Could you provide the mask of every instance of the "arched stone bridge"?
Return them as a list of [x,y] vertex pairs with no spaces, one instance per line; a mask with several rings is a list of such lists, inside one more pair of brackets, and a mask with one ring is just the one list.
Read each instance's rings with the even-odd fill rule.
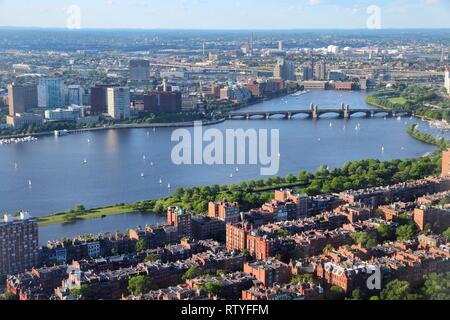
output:
[[268,119],[274,116],[281,116],[285,119],[292,119],[297,115],[303,114],[307,115],[307,118],[314,119],[319,119],[322,115],[329,114],[334,114],[341,118],[347,119],[357,114],[363,114],[367,117],[374,117],[378,115],[383,115],[386,117],[409,116],[413,115],[412,112],[378,109],[369,109],[365,108],[361,109],[353,109],[348,105],[342,104],[341,109],[321,109],[316,105],[311,104],[310,109],[298,110],[288,110],[266,111],[242,112],[231,112],[227,114],[227,119],[234,120]]

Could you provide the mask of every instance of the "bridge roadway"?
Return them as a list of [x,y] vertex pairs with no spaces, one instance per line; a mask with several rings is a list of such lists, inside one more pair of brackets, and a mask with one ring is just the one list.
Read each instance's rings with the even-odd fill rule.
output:
[[226,118],[230,120],[241,120],[264,119],[269,119],[274,116],[281,116],[285,119],[293,119],[296,115],[303,114],[307,115],[309,119],[319,119],[322,115],[329,114],[334,114],[341,118],[347,119],[357,114],[363,114],[367,117],[374,117],[381,114],[387,117],[408,116],[415,115],[411,112],[407,112],[398,110],[371,109],[365,108],[352,109],[348,106],[342,105],[340,109],[321,109],[316,105],[311,105],[310,109],[296,110],[259,111],[245,112],[231,112],[226,114]]

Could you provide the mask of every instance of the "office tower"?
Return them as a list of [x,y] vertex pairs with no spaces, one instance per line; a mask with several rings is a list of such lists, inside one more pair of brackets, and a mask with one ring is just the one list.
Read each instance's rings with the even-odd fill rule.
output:
[[107,89],[107,98],[108,114],[114,119],[118,120],[122,119],[126,119],[130,117],[130,91],[129,87],[115,87]]
[[67,87],[67,105],[79,105],[79,106],[83,105],[83,93],[84,91],[82,87],[78,85],[71,85]]
[[445,74],[445,89],[447,90],[447,94],[450,95],[450,69],[446,69]]
[[190,238],[192,235],[192,226],[191,215],[185,212],[182,208],[178,207],[169,207],[167,214],[167,222],[168,224],[177,228],[178,240],[186,237]]
[[148,60],[138,59],[134,60],[131,60],[129,66],[130,77],[130,81],[135,82],[145,82],[150,80],[150,64]]
[[151,92],[144,95],[144,110],[148,112],[160,114],[158,113],[178,113],[182,111],[182,96],[181,92],[175,91],[163,91],[161,92]]
[[64,83],[62,79],[58,78],[40,78],[38,82],[38,104],[40,108],[52,109],[64,107],[65,103],[64,94]]
[[3,220],[0,220],[0,277],[23,272],[36,266],[38,255],[38,231],[37,220],[25,212],[21,212],[19,217],[15,217],[5,214]]
[[442,159],[442,176],[445,177],[450,177],[450,147],[448,150],[443,152]]
[[9,115],[13,116],[18,113],[27,113],[38,106],[37,85],[17,85],[13,84],[8,86],[9,111]]
[[306,81],[313,79],[314,75],[314,71],[313,64],[310,62],[305,64],[302,69],[303,69],[303,80]]
[[100,115],[108,112],[107,101],[107,89],[109,88],[118,87],[118,85],[112,85],[106,84],[104,85],[97,85],[91,88],[90,91],[90,95],[91,113],[95,115]]
[[315,80],[320,80],[322,81],[327,79],[327,67],[325,62],[323,61],[319,61],[321,62],[317,62],[314,67],[314,76]]
[[210,202],[208,208],[208,216],[212,218],[216,218],[223,221],[228,224],[229,223],[235,224],[234,223],[239,223],[240,217],[239,204],[236,202],[232,203],[226,202],[225,200],[221,202]]
[[282,59],[279,59],[274,69],[274,77],[277,78],[284,80],[294,81],[296,80],[295,71],[295,65],[293,62]]
[[284,46],[283,41],[278,41],[278,50],[283,51],[284,50]]

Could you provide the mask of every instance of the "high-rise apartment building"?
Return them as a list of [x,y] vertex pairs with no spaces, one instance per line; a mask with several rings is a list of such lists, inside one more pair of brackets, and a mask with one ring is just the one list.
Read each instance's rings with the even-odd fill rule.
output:
[[445,74],[445,89],[447,90],[447,94],[450,95],[450,69],[446,69]]
[[71,85],[67,87],[67,105],[77,105],[82,106],[83,104],[83,97],[84,91],[82,87],[78,85]]
[[113,119],[117,120],[124,119],[128,119],[130,116],[130,91],[129,87],[115,87],[107,89],[107,99],[108,113]]
[[191,215],[185,212],[182,208],[178,207],[169,207],[167,214],[167,222],[168,224],[177,228],[178,240],[186,237],[190,238],[192,235],[192,226]]
[[8,86],[8,91],[9,115],[14,116],[18,113],[27,113],[38,106],[37,85],[17,85],[13,84]]
[[442,176],[445,177],[450,177],[450,147],[448,150],[443,152],[442,159]]
[[138,59],[134,60],[131,60],[129,65],[130,81],[135,82],[146,82],[150,80],[150,64],[148,60]]
[[322,81],[327,80],[327,67],[325,62],[324,61],[320,61],[320,62],[315,63],[314,68],[314,76],[315,80]]
[[65,103],[64,94],[64,84],[63,79],[57,78],[40,78],[38,82],[38,104],[40,108],[52,109],[64,107]]
[[279,59],[274,69],[274,77],[277,78],[284,80],[294,81],[296,80],[295,69],[295,65],[293,62],[282,59]]
[[37,219],[33,218],[26,212],[21,212],[19,217],[15,217],[5,214],[3,220],[0,220],[0,277],[3,277],[7,275],[20,273],[33,267],[36,266],[38,255],[38,232]]

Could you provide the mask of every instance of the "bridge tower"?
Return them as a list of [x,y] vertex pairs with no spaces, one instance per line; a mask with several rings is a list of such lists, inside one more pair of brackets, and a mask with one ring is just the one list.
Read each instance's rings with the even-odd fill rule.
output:
[[349,119],[350,117],[350,105],[345,105],[343,102],[341,106],[342,115],[344,119]]
[[317,105],[313,105],[311,112],[312,112],[312,118],[315,119],[319,119],[319,109]]

